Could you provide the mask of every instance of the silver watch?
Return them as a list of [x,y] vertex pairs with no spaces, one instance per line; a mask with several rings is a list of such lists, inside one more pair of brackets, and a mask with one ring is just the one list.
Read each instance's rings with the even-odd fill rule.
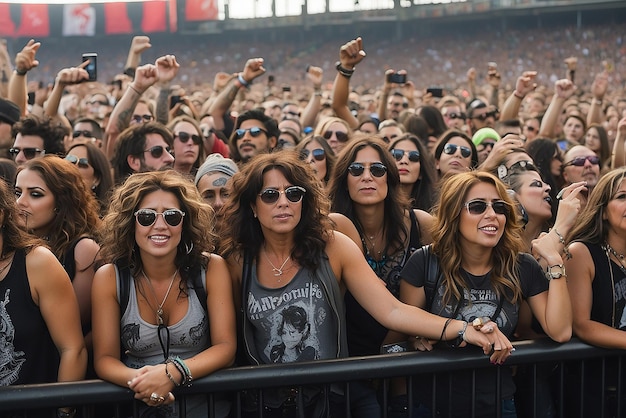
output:
[[567,277],[565,269],[563,264],[557,264],[548,267],[546,273],[546,278],[549,280],[555,279],[559,279],[563,277]]

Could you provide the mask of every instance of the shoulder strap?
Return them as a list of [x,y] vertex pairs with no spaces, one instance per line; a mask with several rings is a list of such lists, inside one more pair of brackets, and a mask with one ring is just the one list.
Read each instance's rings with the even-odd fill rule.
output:
[[409,247],[410,251],[413,251],[421,246],[421,237],[419,223],[413,209],[410,209],[409,212],[411,222]]
[[126,310],[129,301],[130,295],[130,271],[127,267],[120,270],[117,265],[114,264],[116,274],[116,278],[118,297],[118,301],[120,305],[120,316],[122,316]]
[[196,295],[204,310],[207,311],[208,307],[207,306],[207,296],[208,296],[206,288],[206,270],[203,266],[198,273],[192,277],[192,285],[195,291]]
[[425,283],[424,287],[426,298],[426,307],[429,312],[431,311],[434,295],[440,280],[440,276],[441,276],[437,257],[433,254],[431,245],[426,245],[422,247],[425,255]]

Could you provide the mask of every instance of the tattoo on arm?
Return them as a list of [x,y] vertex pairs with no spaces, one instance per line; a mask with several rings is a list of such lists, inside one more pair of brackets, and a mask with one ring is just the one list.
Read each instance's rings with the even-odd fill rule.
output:
[[167,89],[161,89],[158,96],[157,100],[156,111],[156,117],[157,121],[163,124],[167,124],[169,121],[169,102],[168,104],[169,93]]

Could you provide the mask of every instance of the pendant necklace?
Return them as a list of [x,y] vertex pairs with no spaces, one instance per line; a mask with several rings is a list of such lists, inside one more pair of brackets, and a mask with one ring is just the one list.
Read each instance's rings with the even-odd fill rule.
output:
[[[270,264],[272,268],[272,271],[275,277],[282,276],[286,263],[290,260],[290,256],[286,256],[288,257],[283,261],[282,265],[278,268],[272,263],[269,257],[266,249],[264,247],[264,253],[265,257]],[[278,282],[282,281],[279,277]]]
[[375,242],[381,234],[384,228],[380,228],[376,234],[372,236],[368,236],[364,231],[364,234],[365,238],[369,244],[369,246],[365,245],[366,249],[368,253],[370,252],[369,248],[371,247],[371,253],[379,256],[382,252],[382,250],[378,251],[376,251],[376,242]]
[[607,241],[605,244],[606,248],[614,257],[619,263],[618,265],[621,271],[626,275],[626,266],[624,263],[625,254],[619,254]]
[[[174,274],[171,280],[163,301],[159,304],[156,311],[157,321],[158,325],[163,325],[164,323],[162,316],[164,312],[163,307],[168,297],[172,287],[175,279],[178,273],[178,268]],[[151,282],[151,281],[142,269],[142,274],[148,283],[156,303],[159,303],[157,298],[156,293]]]

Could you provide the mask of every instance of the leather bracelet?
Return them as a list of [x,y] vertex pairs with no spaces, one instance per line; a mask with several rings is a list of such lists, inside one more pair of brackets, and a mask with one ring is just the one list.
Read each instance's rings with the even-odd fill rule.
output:
[[444,339],[446,330],[449,324],[452,320],[452,318],[448,318],[446,321],[442,330],[441,337],[440,335],[439,341],[443,341]]
[[237,78],[240,84],[244,87],[248,87],[251,83],[246,81],[243,77],[241,73],[239,73]]
[[24,71],[21,71],[16,68],[15,70],[14,70],[17,75],[21,76],[25,76],[27,74],[28,70]]
[[525,96],[520,94],[515,90],[514,89],[513,95],[517,98],[521,100],[523,100]]
[[130,84],[127,86],[140,96],[142,95],[139,91]]
[[340,61],[337,61],[336,64],[336,68],[339,73],[343,76],[347,78],[350,78],[353,74],[355,70],[353,69],[351,70],[346,68],[342,66]]

